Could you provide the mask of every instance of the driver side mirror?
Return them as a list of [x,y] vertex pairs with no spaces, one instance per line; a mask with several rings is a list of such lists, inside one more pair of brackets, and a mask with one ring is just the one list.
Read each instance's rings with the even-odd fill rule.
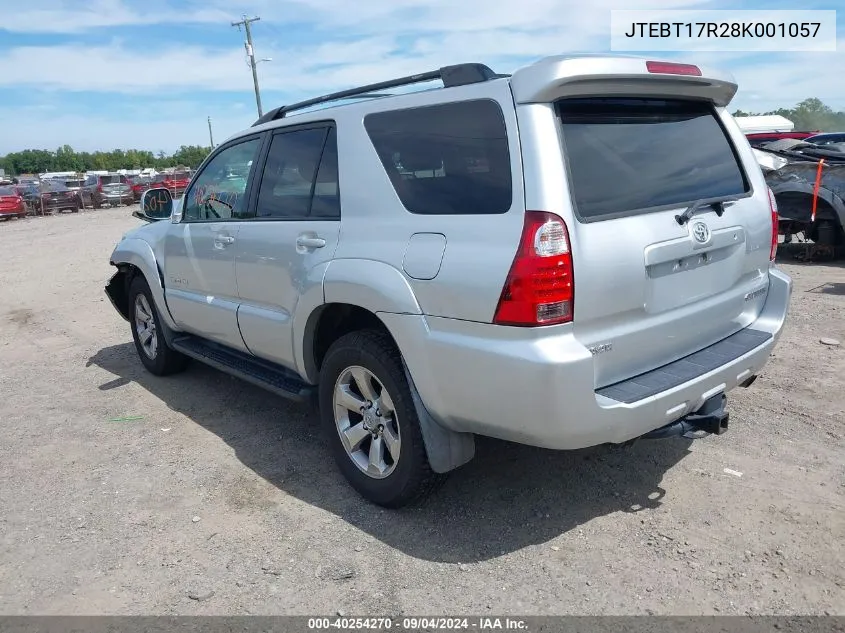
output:
[[164,220],[170,218],[173,212],[173,198],[171,192],[165,188],[153,188],[146,191],[142,194],[140,205],[140,210],[133,213],[134,216],[149,222]]

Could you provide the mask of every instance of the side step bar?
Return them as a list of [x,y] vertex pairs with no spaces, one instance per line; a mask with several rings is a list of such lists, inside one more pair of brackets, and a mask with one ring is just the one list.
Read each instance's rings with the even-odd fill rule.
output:
[[311,398],[314,387],[302,381],[300,377],[290,370],[195,336],[188,335],[175,338],[172,342],[172,347],[187,356],[281,396],[299,402],[306,402]]

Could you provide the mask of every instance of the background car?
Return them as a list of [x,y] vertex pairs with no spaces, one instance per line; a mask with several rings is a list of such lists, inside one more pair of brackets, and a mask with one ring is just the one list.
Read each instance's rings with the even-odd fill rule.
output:
[[13,188],[18,195],[23,199],[29,213],[35,213],[40,207],[40,191],[38,182],[28,181],[24,181],[23,183],[14,185]]
[[6,219],[14,217],[22,218],[27,216],[27,207],[25,201],[18,193],[14,187],[8,186],[2,186],[0,189],[0,219]]
[[133,193],[133,198],[135,202],[140,201],[142,194],[151,187],[152,178],[145,176],[134,176],[127,178],[127,184],[129,184]]
[[817,134],[816,132],[804,131],[791,131],[787,132],[765,132],[747,133],[745,135],[752,147],[758,147],[764,144],[779,140],[785,139],[806,140],[810,137]]
[[817,134],[803,139],[804,141],[818,145],[828,145],[845,143],[845,132],[839,132],[837,133],[827,133]]
[[44,181],[40,188],[40,210],[43,214],[67,210],[73,212],[78,212],[83,206],[79,192],[73,191],[64,185],[63,181],[54,181]]
[[191,171],[177,171],[170,173],[162,173],[157,175],[153,180],[151,186],[154,187],[163,187],[168,189],[174,197],[180,196],[184,193],[188,186],[190,181],[191,175]]
[[80,190],[80,196],[84,206],[91,206],[96,209],[106,206],[117,206],[121,204],[129,205],[134,203],[133,193],[125,175],[117,174],[109,174],[107,175],[89,175],[86,179],[83,186]]

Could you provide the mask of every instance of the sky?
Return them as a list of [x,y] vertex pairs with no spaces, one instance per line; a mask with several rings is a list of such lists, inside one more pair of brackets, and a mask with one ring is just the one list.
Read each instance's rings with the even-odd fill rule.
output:
[[144,149],[171,153],[181,145],[209,144],[207,117],[211,117],[215,144],[251,124],[257,116],[251,76],[244,51],[244,33],[231,25],[245,14],[262,18],[252,26],[256,57],[273,59],[257,66],[264,110],[310,96],[463,62],[484,62],[498,72],[511,72],[544,56],[566,53],[610,52],[611,9],[839,9],[836,52],[776,53],[708,52],[661,52],[658,57],[716,66],[734,74],[740,89],[730,109],[761,111],[792,106],[806,97],[818,97],[836,110],[845,110],[845,7],[841,0],[520,0],[64,0],[0,1],[0,154],[31,148],[54,149],[67,143],[77,150]]

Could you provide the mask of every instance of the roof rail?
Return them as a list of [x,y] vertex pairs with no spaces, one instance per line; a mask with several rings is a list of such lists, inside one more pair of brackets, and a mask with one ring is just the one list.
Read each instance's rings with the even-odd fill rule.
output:
[[269,111],[254,122],[253,127],[284,117],[288,113],[324,103],[352,98],[366,98],[390,95],[370,94],[381,90],[441,79],[445,88],[484,82],[507,76],[496,73],[487,66],[479,63],[466,63],[442,67],[436,70],[358,87],[317,97],[288,105],[278,107]]

